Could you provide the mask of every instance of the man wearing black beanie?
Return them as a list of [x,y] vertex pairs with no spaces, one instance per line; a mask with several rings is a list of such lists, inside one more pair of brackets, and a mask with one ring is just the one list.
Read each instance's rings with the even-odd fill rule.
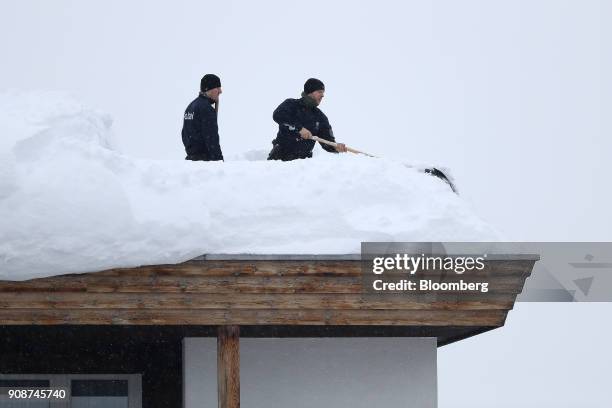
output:
[[[312,151],[316,143],[310,138],[314,135],[332,142],[335,142],[332,130],[327,117],[318,107],[324,97],[325,87],[321,80],[314,78],[310,78],[305,82],[303,91],[300,99],[287,99],[277,107],[273,114],[273,120],[280,126],[276,137],[272,142],[273,148],[269,155],[267,160],[280,160],[287,161],[312,157]],[[320,143],[324,150],[334,153],[341,152],[346,152],[346,145],[338,143],[336,148],[329,145]]]
[[198,97],[189,104],[185,111],[182,132],[182,140],[187,154],[186,160],[214,161],[223,160],[223,157],[219,143],[219,139],[217,117],[219,97],[222,92],[220,78],[213,74],[207,74],[200,80],[200,91]]

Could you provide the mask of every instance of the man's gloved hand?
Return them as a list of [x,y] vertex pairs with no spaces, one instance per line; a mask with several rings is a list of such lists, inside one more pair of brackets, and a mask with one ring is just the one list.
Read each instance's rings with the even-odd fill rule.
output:
[[305,128],[301,128],[299,131],[300,136],[304,139],[311,139],[312,135],[312,134],[309,130]]
[[343,152],[347,152],[347,149],[345,144],[341,143],[337,143],[336,147],[336,151],[343,153]]

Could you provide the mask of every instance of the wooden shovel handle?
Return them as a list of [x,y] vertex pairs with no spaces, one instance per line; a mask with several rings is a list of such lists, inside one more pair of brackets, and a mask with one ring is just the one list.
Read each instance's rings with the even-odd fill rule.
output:
[[[311,139],[319,142],[325,144],[335,147],[337,147],[337,143],[329,141],[325,139],[312,135]],[[362,154],[371,157],[376,157],[367,153],[351,148],[347,146],[347,151],[348,151],[355,154]]]
[[312,137],[311,135],[311,139],[321,143],[329,145],[335,147],[337,146],[337,143],[329,141],[325,139],[313,135]]

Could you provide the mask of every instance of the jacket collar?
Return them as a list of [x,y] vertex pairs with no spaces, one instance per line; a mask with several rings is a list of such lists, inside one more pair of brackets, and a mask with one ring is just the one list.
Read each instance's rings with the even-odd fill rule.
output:
[[211,105],[215,103],[215,101],[207,96],[206,95],[205,93],[200,92],[198,96],[200,98],[206,99]]
[[310,109],[315,109],[317,106],[317,104],[315,100],[309,96],[302,93],[300,100],[300,103],[304,106]]

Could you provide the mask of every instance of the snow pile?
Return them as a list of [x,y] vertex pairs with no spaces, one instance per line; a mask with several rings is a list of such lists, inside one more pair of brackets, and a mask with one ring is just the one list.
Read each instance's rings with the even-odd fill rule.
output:
[[121,266],[181,262],[205,253],[359,253],[361,241],[431,241],[496,240],[497,233],[473,214],[462,200],[441,181],[396,162],[351,155],[321,155],[317,158],[284,163],[255,160],[260,154],[244,155],[245,160],[221,162],[191,162],[178,159],[170,161],[133,159],[112,149],[111,121],[108,116],[86,108],[65,95],[53,93],[0,93],[0,279],[16,280],[74,272],[86,272]]

